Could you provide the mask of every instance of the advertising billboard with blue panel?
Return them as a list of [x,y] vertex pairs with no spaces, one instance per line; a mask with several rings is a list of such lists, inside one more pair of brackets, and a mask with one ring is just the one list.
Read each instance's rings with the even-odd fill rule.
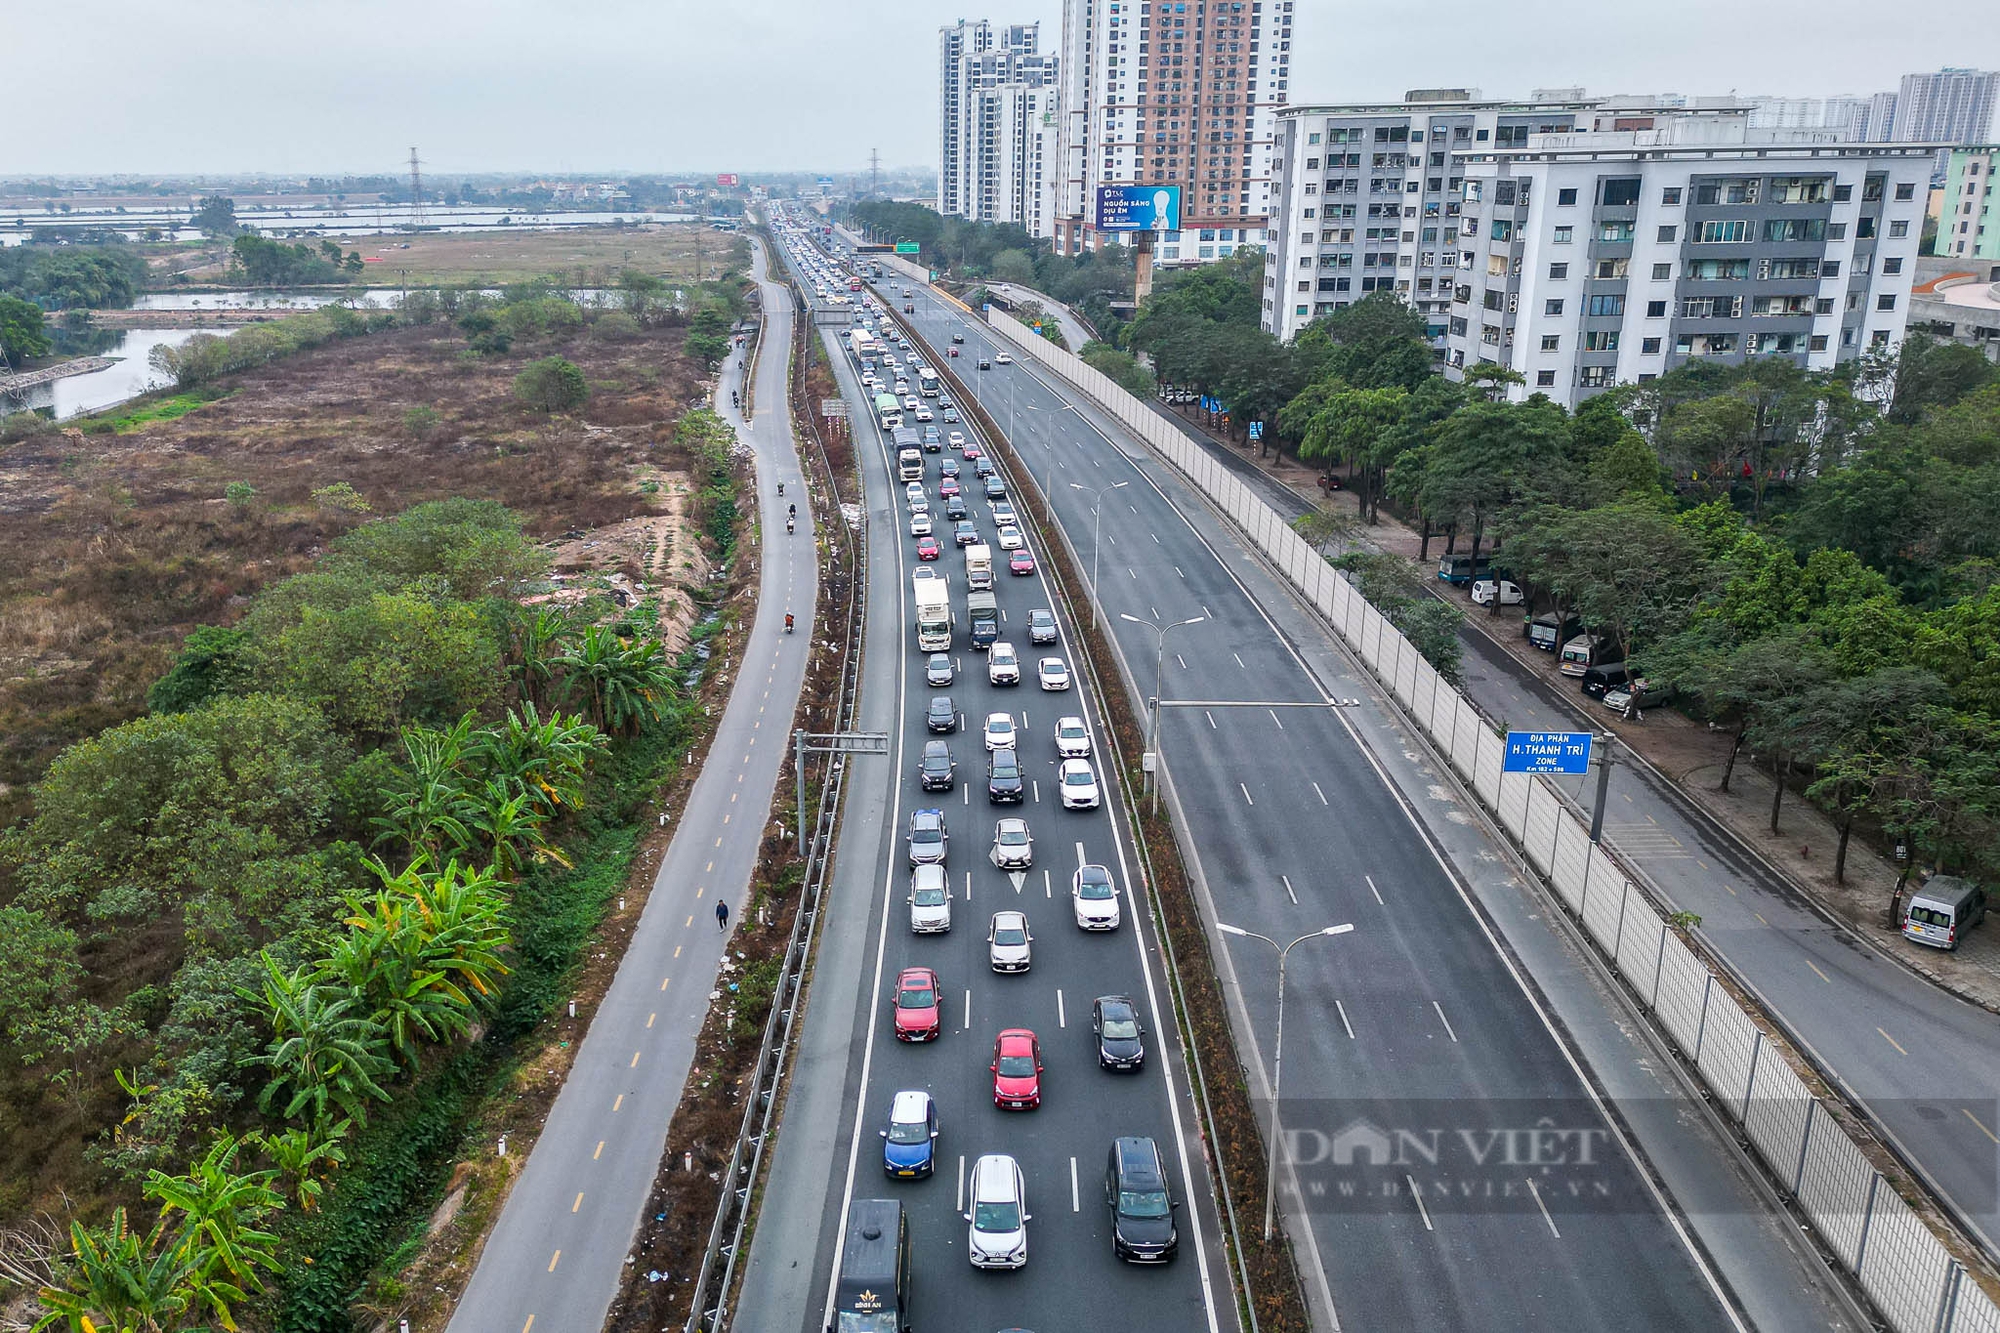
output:
[[1102,186],[1097,189],[1096,228],[1103,231],[1180,231],[1181,189],[1177,186]]

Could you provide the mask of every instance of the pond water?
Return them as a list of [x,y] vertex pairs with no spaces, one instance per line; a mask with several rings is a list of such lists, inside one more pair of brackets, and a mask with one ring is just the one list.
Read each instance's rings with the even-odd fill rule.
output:
[[169,382],[150,366],[149,359],[153,347],[183,343],[200,329],[128,329],[105,332],[103,350],[92,353],[119,359],[106,369],[52,381],[32,388],[19,395],[0,396],[0,415],[25,408],[51,411],[58,420],[111,407]]

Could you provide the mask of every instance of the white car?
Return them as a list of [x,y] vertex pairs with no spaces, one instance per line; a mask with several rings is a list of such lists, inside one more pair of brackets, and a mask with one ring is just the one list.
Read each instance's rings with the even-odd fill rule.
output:
[[910,506],[914,510],[920,507],[928,511],[928,497],[921,482],[912,481],[906,484],[906,498]]
[[[914,412],[918,412],[922,405],[920,399],[914,395],[906,395],[904,399],[904,409]],[[904,387],[908,387],[905,381]]]
[[996,825],[994,847],[990,858],[996,867],[1003,870],[1027,870],[1033,865],[1033,839],[1026,820],[1016,817],[1000,819]]
[[1012,364],[1014,359],[1012,358],[1011,354],[1005,351],[1001,351],[995,355],[994,360],[996,364]]
[[1005,685],[1019,686],[1021,676],[1020,658],[1013,644],[1008,641],[1001,641],[990,645],[988,652],[989,684],[996,686]]
[[[1519,605],[1525,603],[1525,595],[1514,582],[1500,579],[1497,584],[1500,604],[1504,606]],[[1477,605],[1488,605],[1494,600],[1496,581],[1492,579],[1480,579],[1473,583],[1471,589],[1471,600]]]
[[[947,441],[951,448],[958,450],[962,449],[966,441],[966,437],[962,432],[954,430],[947,437]],[[951,404],[944,404],[945,407]]]
[[1096,809],[1100,804],[1100,796],[1096,777],[1089,761],[1081,758],[1064,760],[1059,767],[1059,786],[1063,808],[1070,810]]
[[952,928],[952,899],[947,871],[941,863],[918,865],[912,872],[909,897],[910,927],[913,933],[946,933]]
[[1001,526],[998,531],[997,538],[997,543],[1001,549],[1009,551],[1017,549],[1024,545],[1024,538],[1017,526]]
[[1089,931],[1113,931],[1121,924],[1117,891],[1107,866],[1085,863],[1074,873],[1072,883],[1072,903],[1077,927]]
[[917,511],[912,514],[910,521],[910,536],[915,537],[932,536],[933,528],[931,517],[927,511]]
[[990,505],[990,514],[997,527],[1018,527],[1018,522],[1014,510],[1009,502],[1003,500],[995,502]]
[[991,970],[997,973],[1016,973],[1030,971],[1032,938],[1025,914],[1016,910],[1004,910],[993,914],[989,929],[989,963]]
[[974,1268],[1017,1269],[1026,1266],[1028,1241],[1026,1225],[1032,1216],[1026,1211],[1023,1177],[1015,1158],[1001,1154],[979,1156],[973,1165],[965,1220],[969,1223],[968,1256]]
[[1055,742],[1059,757],[1066,759],[1086,759],[1091,756],[1092,746],[1089,732],[1082,717],[1066,716],[1059,718],[1055,728]]
[[1065,662],[1060,657],[1045,657],[1039,660],[1037,672],[1040,688],[1045,691],[1054,692],[1067,691],[1071,686],[1070,674]]
[[1016,728],[1010,713],[994,712],[987,716],[984,727],[985,748],[989,752],[1002,749],[1014,749],[1016,742]]
[[920,403],[914,411],[915,419],[919,422],[929,422],[934,420],[934,413],[928,405]]

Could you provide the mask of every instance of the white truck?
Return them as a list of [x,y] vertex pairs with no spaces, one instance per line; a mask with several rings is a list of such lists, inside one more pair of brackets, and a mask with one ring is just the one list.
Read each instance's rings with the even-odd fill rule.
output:
[[986,543],[976,543],[965,547],[965,561],[968,590],[991,590],[993,573],[991,548]]
[[947,583],[943,578],[914,580],[913,587],[916,610],[916,630],[919,649],[925,652],[942,652],[950,649],[954,625]]

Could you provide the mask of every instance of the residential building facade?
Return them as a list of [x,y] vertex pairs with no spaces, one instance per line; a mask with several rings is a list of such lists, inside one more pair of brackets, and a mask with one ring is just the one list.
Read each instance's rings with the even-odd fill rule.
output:
[[1744,117],[1661,116],[1651,127],[1532,134],[1523,142],[1466,154],[1459,268],[1445,340],[1448,374],[1482,361],[1510,367],[1525,378],[1509,395],[1541,393],[1570,406],[1617,383],[1645,381],[1697,358],[1735,364],[1754,357],[1783,356],[1808,369],[1824,369],[1899,341],[1905,327],[1935,145],[1846,143],[1827,130],[1751,130]]
[[1989,141],[1994,135],[1995,92],[2000,92],[2000,72],[1947,67],[1935,73],[1903,75],[1896,98],[1893,124],[1889,137],[1892,141],[1967,144]]
[[1038,52],[1039,24],[1013,25],[997,29],[985,21],[961,22],[940,29],[940,122],[938,212],[982,221],[1019,223],[1037,235],[1049,235],[1051,169],[1057,161],[1058,58]]
[[1930,253],[1953,259],[2000,260],[2000,216],[1996,216],[1995,205],[2000,196],[1994,190],[1993,173],[2000,160],[2000,146],[1988,145],[1954,149],[1949,153],[1938,231]]
[[1262,244],[1271,200],[1270,163],[1276,111],[1287,100],[1294,0],[1065,0],[1063,13],[1061,126],[1063,162],[1055,209],[1054,238],[1059,252],[1072,253],[1130,239],[1119,232],[1098,232],[1094,212],[1099,188],[1106,186],[1180,186],[1181,229],[1157,234],[1154,262],[1170,266],[1226,257],[1242,244]]

